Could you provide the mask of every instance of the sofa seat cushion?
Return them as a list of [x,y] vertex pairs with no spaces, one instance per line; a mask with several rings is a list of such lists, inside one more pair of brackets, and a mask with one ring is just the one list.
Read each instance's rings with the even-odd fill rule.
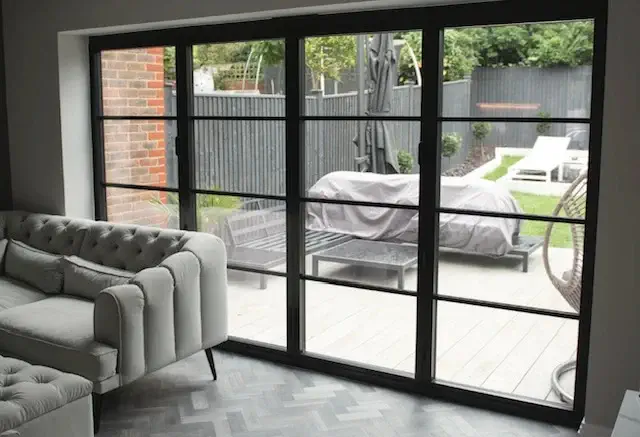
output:
[[101,381],[115,375],[117,362],[117,350],[94,340],[93,317],[94,304],[90,301],[69,296],[57,295],[40,301],[19,306],[0,312],[0,353],[21,358],[34,364],[39,364],[82,376],[93,382]]
[[5,277],[0,276],[0,312],[10,308],[35,302],[47,298],[48,295],[24,283]]

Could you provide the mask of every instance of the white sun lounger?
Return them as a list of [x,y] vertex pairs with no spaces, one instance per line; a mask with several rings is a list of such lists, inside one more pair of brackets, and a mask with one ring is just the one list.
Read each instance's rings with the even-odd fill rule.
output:
[[562,180],[563,161],[564,162],[567,150],[571,141],[571,137],[547,136],[539,136],[529,154],[508,169],[508,177],[512,180],[516,179],[537,180],[551,182],[551,172],[558,167],[558,179]]

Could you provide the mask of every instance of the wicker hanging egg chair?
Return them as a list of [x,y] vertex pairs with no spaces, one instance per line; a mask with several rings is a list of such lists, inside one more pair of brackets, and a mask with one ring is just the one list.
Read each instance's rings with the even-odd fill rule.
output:
[[[578,313],[580,308],[582,277],[584,252],[584,226],[579,224],[570,224],[573,252],[573,257],[571,270],[564,272],[561,278],[556,276],[551,269],[549,259],[549,250],[552,231],[556,223],[550,223],[547,228],[543,245],[543,260],[546,271],[552,283],[568,303]],[[586,209],[587,185],[587,172],[583,171],[570,186],[560,200],[553,212],[552,216],[564,216],[570,218],[584,218]],[[557,366],[552,375],[552,389],[565,403],[573,403],[573,396],[561,386],[560,381],[563,375],[576,368],[576,360],[574,359]]]

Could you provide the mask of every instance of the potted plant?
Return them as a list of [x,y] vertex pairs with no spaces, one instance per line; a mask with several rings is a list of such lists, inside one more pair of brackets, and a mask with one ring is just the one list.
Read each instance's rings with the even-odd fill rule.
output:
[[492,130],[492,125],[488,122],[476,122],[472,124],[472,134],[480,148],[481,156],[483,161],[485,160],[485,156],[484,143],[485,138],[489,136]]
[[[540,121],[536,126],[536,130],[538,134],[539,135],[544,136],[548,135],[551,129],[551,123],[547,121]],[[537,113],[537,117],[547,119],[551,117],[550,113],[543,111],[541,111]]]
[[400,173],[404,174],[408,174],[412,171],[414,163],[414,159],[412,155],[408,151],[404,150],[399,150],[397,156],[398,164],[400,171]]
[[461,147],[462,139],[460,135],[456,133],[446,133],[442,135],[441,146],[441,153],[443,157],[450,158],[458,153]]

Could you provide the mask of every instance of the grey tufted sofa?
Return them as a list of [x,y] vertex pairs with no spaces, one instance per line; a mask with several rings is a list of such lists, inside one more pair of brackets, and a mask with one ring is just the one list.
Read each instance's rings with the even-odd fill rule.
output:
[[78,257],[105,266],[132,272],[133,278],[125,284],[104,289],[93,300],[65,294],[46,294],[0,275],[0,354],[17,358],[82,376],[93,382],[94,406],[99,414],[100,395],[127,384],[145,375],[205,349],[215,380],[216,375],[211,348],[227,339],[226,253],[223,241],[212,235],[72,219],[63,217],[19,212],[0,212],[0,240],[16,240],[47,253]]

